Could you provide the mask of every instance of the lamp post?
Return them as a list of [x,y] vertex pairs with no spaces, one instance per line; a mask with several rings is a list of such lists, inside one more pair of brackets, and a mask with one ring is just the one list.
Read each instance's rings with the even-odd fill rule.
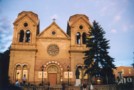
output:
[[42,72],[42,86],[44,82],[43,81],[43,77],[44,65],[41,66]]
[[70,68],[68,64],[67,68],[68,74],[68,87],[69,85],[69,74]]
[[82,78],[81,77],[82,81],[83,83],[84,77],[84,72],[85,66],[81,66]]
[[108,76],[106,72],[106,79],[107,85],[109,81],[108,80]]

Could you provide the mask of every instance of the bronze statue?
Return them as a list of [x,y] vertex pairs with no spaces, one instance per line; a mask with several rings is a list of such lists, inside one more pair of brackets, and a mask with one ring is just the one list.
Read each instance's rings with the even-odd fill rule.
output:
[[79,72],[79,67],[76,68],[75,76],[76,74],[76,79],[79,79],[80,71]]

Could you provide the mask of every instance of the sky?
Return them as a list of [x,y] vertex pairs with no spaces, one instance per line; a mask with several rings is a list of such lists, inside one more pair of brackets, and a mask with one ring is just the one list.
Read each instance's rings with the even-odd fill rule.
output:
[[95,20],[99,23],[106,33],[105,36],[108,40],[110,40],[109,44],[110,48],[109,51],[109,55],[114,58],[115,62],[113,63],[117,66],[131,66],[131,65],[134,61],[134,53],[133,55],[134,49],[134,0],[0,0],[0,52],[3,52],[8,49],[11,44],[12,40],[13,32],[13,23],[17,17],[18,13],[22,12],[23,11],[32,11],[37,14],[40,20],[40,31],[44,30],[47,27],[52,23],[54,17],[56,19],[56,23],[66,32],[67,27],[67,23],[69,19],[69,17],[75,14],[84,14],[89,17],[89,20],[91,24]]

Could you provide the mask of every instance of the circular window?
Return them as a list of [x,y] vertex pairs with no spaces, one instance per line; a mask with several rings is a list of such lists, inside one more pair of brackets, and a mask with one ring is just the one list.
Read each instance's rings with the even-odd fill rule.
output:
[[52,35],[55,35],[57,33],[54,31],[52,31]]
[[24,27],[27,27],[28,25],[28,23],[24,23]]
[[51,45],[49,45],[47,50],[48,54],[54,56],[58,54],[59,52],[59,47],[57,45],[53,44]]
[[81,25],[78,27],[81,29],[83,29],[83,26]]

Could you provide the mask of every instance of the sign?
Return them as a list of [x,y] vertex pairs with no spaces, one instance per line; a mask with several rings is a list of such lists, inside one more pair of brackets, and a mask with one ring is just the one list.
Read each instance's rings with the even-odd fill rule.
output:
[[[38,78],[43,78],[47,78],[47,72],[45,72],[39,71],[38,74]],[[43,77],[42,76],[43,74]]]
[[73,78],[73,72],[64,72],[64,78]]
[[69,72],[69,78],[73,78],[73,72]]

